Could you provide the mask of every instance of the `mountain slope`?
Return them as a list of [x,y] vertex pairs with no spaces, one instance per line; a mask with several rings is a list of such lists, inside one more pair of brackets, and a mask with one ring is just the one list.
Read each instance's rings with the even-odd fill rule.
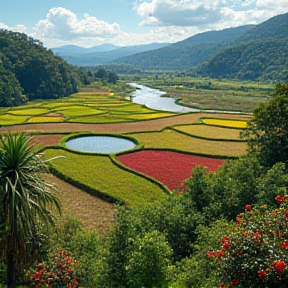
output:
[[118,59],[112,62],[129,64],[133,66],[148,70],[181,70],[188,69],[201,63],[209,59],[215,52],[228,45],[234,38],[244,34],[249,30],[255,26],[251,25],[247,25],[234,28],[229,28],[218,31],[210,31],[197,34],[182,41],[175,43],[163,48],[148,52],[134,55],[127,57]]
[[274,17],[258,25],[233,41],[233,45],[219,51],[205,63],[200,64],[195,71],[202,75],[213,77],[235,78],[255,80],[258,79],[286,81],[288,80],[288,45],[288,35],[287,31],[288,23],[288,12]]
[[196,71],[198,74],[208,76],[215,78],[221,77],[224,78],[236,78],[246,80],[255,80],[259,79],[284,81],[288,81],[288,39],[284,40],[274,40],[258,41],[254,41],[229,47],[221,51],[215,55],[207,62],[199,66]]

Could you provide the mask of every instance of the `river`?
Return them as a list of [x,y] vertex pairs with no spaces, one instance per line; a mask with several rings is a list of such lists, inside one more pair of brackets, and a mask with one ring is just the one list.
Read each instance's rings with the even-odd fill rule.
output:
[[163,111],[172,112],[196,112],[200,109],[196,109],[179,105],[175,103],[175,99],[171,98],[164,97],[160,97],[166,94],[166,92],[155,89],[142,85],[135,83],[129,83],[131,86],[137,88],[136,91],[132,92],[131,95],[131,101],[134,103],[140,104],[144,105],[149,108]]

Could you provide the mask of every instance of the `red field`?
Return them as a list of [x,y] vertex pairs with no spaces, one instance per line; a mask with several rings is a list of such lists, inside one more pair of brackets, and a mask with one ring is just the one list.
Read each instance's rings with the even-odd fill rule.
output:
[[192,169],[197,165],[206,166],[209,171],[213,171],[223,164],[225,160],[191,155],[169,151],[146,150],[136,152],[119,156],[117,158],[122,164],[132,169],[152,177],[166,185],[170,190],[174,190],[180,187],[183,181],[191,176]]

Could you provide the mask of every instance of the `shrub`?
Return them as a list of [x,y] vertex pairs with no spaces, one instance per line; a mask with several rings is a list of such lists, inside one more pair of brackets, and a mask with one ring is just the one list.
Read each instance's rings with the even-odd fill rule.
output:
[[259,209],[256,208],[252,209],[250,205],[246,205],[245,212],[238,215],[233,231],[229,235],[225,235],[220,241],[222,248],[217,251],[208,251],[207,256],[211,258],[215,258],[219,265],[219,269],[218,274],[221,279],[221,286],[232,287],[239,285],[239,287],[277,287],[283,285],[288,278],[288,268],[287,270],[288,260],[287,252],[288,246],[288,206],[287,195],[283,196],[278,196],[274,199],[279,203],[279,207],[271,211],[267,210],[266,205],[262,205]]

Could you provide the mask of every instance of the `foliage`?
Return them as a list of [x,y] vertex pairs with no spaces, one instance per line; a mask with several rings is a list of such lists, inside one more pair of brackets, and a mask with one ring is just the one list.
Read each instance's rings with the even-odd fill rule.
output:
[[287,224],[288,206],[287,195],[281,196],[277,195],[276,202],[281,203],[279,207],[271,211],[268,210],[266,205],[262,205],[259,209],[255,208],[252,209],[250,204],[245,206],[245,212],[239,215],[236,219],[236,223],[232,232],[223,236],[221,240],[221,250],[217,251],[207,251],[207,257],[216,257],[219,268],[218,272],[221,280],[226,287],[232,287],[239,284],[243,287],[275,287],[282,283],[286,283],[288,275],[287,268],[288,228]]
[[278,162],[282,162],[286,163],[288,159],[288,121],[287,117],[288,97],[288,84],[280,83],[275,86],[274,95],[267,104],[262,104],[254,110],[252,120],[248,122],[248,128],[243,134],[244,139],[248,139],[248,152],[254,155],[258,158],[262,165],[269,167]]
[[31,280],[31,286],[36,288],[49,287],[59,287],[75,288],[78,286],[78,282],[74,276],[74,265],[78,263],[78,259],[73,259],[68,256],[66,252],[60,249],[58,255],[55,255],[54,259],[53,264],[46,265],[43,263],[38,263],[35,273],[29,276]]
[[137,287],[145,287],[149,288],[158,287],[168,287],[169,272],[171,263],[172,250],[169,245],[165,238],[165,236],[156,230],[146,233],[141,237],[138,236],[135,240],[133,252],[131,254],[128,261],[127,274],[128,286],[132,288]]
[[217,169],[217,173],[209,172],[203,167],[195,167],[192,173],[192,177],[185,181],[185,192],[181,196],[184,202],[190,199],[192,204],[197,210],[205,215],[207,221],[219,219],[222,215],[227,219],[234,219],[241,211],[243,206],[247,203],[255,204],[260,202],[260,204],[273,202],[276,193],[282,192],[288,184],[288,178],[283,163],[278,163],[268,170],[261,166],[255,157],[242,157],[238,160],[230,160],[225,162],[222,166]]
[[50,190],[51,186],[42,179],[41,174],[46,171],[44,163],[40,155],[36,154],[34,148],[26,134],[14,134],[3,135],[0,139],[1,150],[0,165],[0,241],[1,253],[4,257],[7,269],[7,283],[9,288],[15,284],[16,278],[33,258],[41,245],[41,238],[38,232],[38,220],[44,221],[46,224],[53,223],[53,215],[50,210],[54,205],[60,213],[60,205],[56,196]]
[[[151,276],[149,266],[146,258],[150,248],[142,246],[141,244],[146,245],[151,242],[151,250],[157,249],[154,242],[151,238],[152,234],[157,239],[166,255],[167,259],[162,259],[158,265],[162,266],[171,263],[172,267],[175,262],[180,260],[188,256],[192,253],[191,244],[196,238],[195,230],[197,226],[203,222],[203,217],[193,209],[189,203],[185,204],[171,198],[169,200],[152,205],[135,207],[131,210],[124,207],[118,207],[113,228],[108,236],[109,246],[109,252],[107,255],[107,267],[105,281],[108,287],[128,287],[132,280],[131,278],[134,272],[136,277],[135,281],[139,281],[140,273],[141,268],[137,265],[142,265],[142,275],[146,277],[140,281],[148,281]],[[172,262],[169,262],[170,248],[172,248]],[[141,254],[144,260],[134,258]],[[161,257],[158,252],[155,251],[155,257]],[[130,263],[137,266],[137,269],[132,267]],[[163,243],[167,240],[167,244]],[[154,261],[153,265],[157,265]],[[168,273],[170,269],[167,268]]]
[[[80,83],[75,69],[59,57],[55,56],[52,52],[44,48],[40,42],[22,33],[0,30],[0,43],[1,51],[0,60],[0,82],[4,84],[1,88],[0,93],[4,93],[1,98],[0,106],[13,106],[18,105],[28,100],[41,99],[56,99],[61,98],[77,91],[79,83]],[[23,96],[22,93],[28,96]]]

